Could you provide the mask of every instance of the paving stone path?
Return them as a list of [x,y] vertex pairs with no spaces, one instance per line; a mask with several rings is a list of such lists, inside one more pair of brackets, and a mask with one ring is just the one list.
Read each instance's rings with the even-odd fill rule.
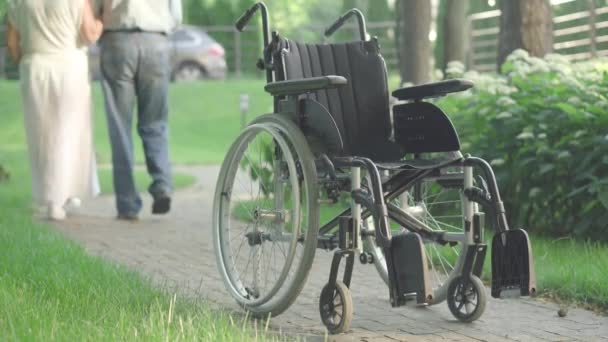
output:
[[[211,220],[212,198],[219,167],[184,167],[176,169],[197,175],[198,181],[193,187],[176,192],[172,212],[165,216],[149,216],[150,199],[145,195],[143,217],[136,223],[115,221],[113,196],[102,196],[90,202],[71,217],[58,225],[58,229],[84,246],[89,253],[115,261],[152,278],[156,283],[178,289],[184,294],[198,296],[228,310],[240,310],[225,290],[216,267],[211,240]],[[557,316],[558,305],[534,299],[512,299],[498,300],[491,298],[481,319],[471,324],[463,324],[455,321],[445,303],[431,307],[408,306],[394,309],[390,307],[387,289],[372,266],[356,263],[352,283],[354,314],[351,332],[328,338],[332,341],[570,341],[608,341],[608,318],[581,309],[571,308],[564,319]],[[307,284],[296,302],[288,311],[272,319],[271,327],[294,336],[303,336],[310,341],[323,341],[327,337],[318,313],[318,296],[328,277],[331,253],[318,250]]]

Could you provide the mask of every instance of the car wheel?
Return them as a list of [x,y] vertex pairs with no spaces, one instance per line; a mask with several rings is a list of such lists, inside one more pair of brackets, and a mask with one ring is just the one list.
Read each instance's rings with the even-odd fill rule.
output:
[[205,78],[205,72],[202,67],[197,64],[193,63],[185,63],[181,65],[175,72],[173,77],[174,81],[179,82],[188,82],[193,81],[200,80]]

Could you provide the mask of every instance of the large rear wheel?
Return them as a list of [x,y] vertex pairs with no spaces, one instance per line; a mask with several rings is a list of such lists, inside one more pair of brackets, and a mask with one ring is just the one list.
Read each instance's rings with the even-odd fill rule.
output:
[[288,119],[275,114],[268,114],[260,117],[247,126],[233,144],[225,158],[219,176],[214,200],[213,219],[213,239],[219,271],[229,292],[239,304],[257,316],[278,315],[291,305],[303,288],[316,251],[319,215],[317,177],[313,156],[304,137],[298,127]]

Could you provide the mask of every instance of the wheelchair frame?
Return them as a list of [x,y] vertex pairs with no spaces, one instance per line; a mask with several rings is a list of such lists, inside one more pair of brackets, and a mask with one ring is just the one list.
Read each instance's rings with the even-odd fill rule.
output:
[[[518,289],[521,295],[535,294],[535,280],[530,243],[526,233],[520,229],[510,231],[494,174],[489,164],[481,159],[463,155],[458,151],[450,152],[443,158],[430,163],[417,163],[420,151],[416,152],[414,161],[403,161],[397,166],[381,166],[367,157],[347,156],[333,156],[317,151],[312,155],[307,138],[300,132],[303,115],[309,118],[309,130],[315,131],[329,151],[338,150],[344,145],[335,123],[318,102],[300,98],[301,94],[343,86],[348,81],[339,75],[277,81],[275,54],[280,40],[277,32],[270,33],[266,6],[259,1],[240,17],[235,26],[241,32],[258,9],[262,16],[264,56],[256,65],[266,71],[267,84],[265,88],[274,98],[274,113],[256,120],[246,128],[230,150],[222,168],[214,202],[214,238],[219,268],[231,293],[240,304],[257,316],[276,315],[288,308],[302,288],[306,275],[295,280],[290,286],[283,285],[291,272],[284,267],[272,289],[262,296],[256,288],[262,243],[290,242],[290,252],[299,244],[306,245],[313,236],[315,248],[334,251],[328,282],[320,295],[320,311],[323,322],[332,334],[348,331],[352,317],[352,302],[349,291],[356,253],[362,263],[374,263],[388,286],[392,307],[401,306],[415,297],[418,304],[436,304],[447,299],[451,311],[457,319],[468,323],[480,317],[485,307],[485,289],[480,279],[487,248],[484,238],[484,214],[478,211],[481,206],[497,232],[493,240],[492,273],[492,295],[498,297],[503,289]],[[233,257],[224,251],[227,237],[222,234],[222,222],[232,215],[229,203],[233,196],[233,185],[225,183],[239,172],[236,162],[237,155],[247,156],[245,150],[258,132],[265,132],[273,139],[278,162],[273,162],[274,210],[254,209],[250,219],[272,221],[272,231],[258,231],[257,222],[253,230],[243,236],[253,251],[253,289],[240,284],[242,275],[229,275]],[[461,199],[463,206],[463,233],[433,230],[412,213],[390,202],[411,190],[415,198],[420,198],[421,184],[429,180],[462,184]],[[429,272],[424,250],[424,243],[462,246],[456,263],[441,287],[433,289],[429,284]],[[419,107],[428,96],[442,96],[450,92],[465,90],[473,86],[465,81],[446,81],[433,84],[401,89],[393,93],[402,99],[413,100]],[[345,191],[351,194],[351,206],[327,223],[318,228],[318,193],[322,188],[333,198]],[[305,192],[308,208],[313,207],[309,219],[307,233],[299,233],[300,210],[287,211],[283,191],[284,186],[290,186],[293,206]],[[357,18],[361,41],[367,41],[364,15],[356,8],[342,15],[325,33],[328,37],[352,17]],[[303,258],[309,257],[297,271],[307,272],[315,253],[308,248]],[[470,292],[476,299],[474,311],[461,312]],[[394,235],[389,224],[389,217],[409,232]],[[444,113],[432,105],[442,123],[454,129]],[[482,172],[481,184],[475,185],[474,168]],[[448,146],[458,145],[458,137],[448,137]],[[290,293],[283,294],[287,299],[275,303],[273,298],[280,295],[281,291]],[[337,280],[342,259],[345,263],[342,280]],[[340,299],[341,313],[336,316],[336,298]],[[286,230],[288,217],[297,223],[291,223],[293,231]],[[294,257],[291,253],[284,264],[291,267]],[[289,181],[277,181],[285,173],[291,176]],[[454,167],[460,172],[450,174],[443,171]],[[373,241],[371,248],[364,248],[364,241]],[[304,190],[299,183],[313,181]],[[391,175],[386,180],[380,169]],[[367,182],[362,184],[363,173]]]

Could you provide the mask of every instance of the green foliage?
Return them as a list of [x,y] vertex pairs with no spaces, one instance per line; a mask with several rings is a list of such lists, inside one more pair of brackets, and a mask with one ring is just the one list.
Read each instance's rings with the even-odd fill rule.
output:
[[[267,197],[274,192],[274,173],[273,169],[274,165],[275,145],[269,135],[262,135],[256,138],[257,142],[248,144],[253,148],[247,152],[245,156],[250,156],[241,160],[241,169],[249,174],[251,180],[256,181],[260,183],[260,189],[265,197]],[[250,153],[254,153],[251,157]]]
[[[439,103],[452,117],[458,128],[464,151],[479,155],[491,162],[496,172],[512,226],[524,226],[531,231],[558,236],[569,235],[606,241],[608,234],[608,132],[608,60],[597,60],[573,65],[558,55],[548,55],[545,60],[531,57],[521,49],[510,55],[503,67],[503,75],[493,76],[469,72],[463,76],[476,81],[476,89],[470,92],[448,97]],[[456,76],[456,68],[452,65],[450,77]]]

